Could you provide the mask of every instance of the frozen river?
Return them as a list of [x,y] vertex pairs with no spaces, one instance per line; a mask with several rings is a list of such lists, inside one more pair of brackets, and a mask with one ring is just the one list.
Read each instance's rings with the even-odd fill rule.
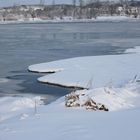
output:
[[4,25],[0,25],[0,96],[14,96],[21,95],[19,96],[34,95],[41,95],[47,97],[51,101],[69,92],[69,89],[60,88],[46,85],[37,82],[36,80],[41,74],[35,74],[27,72],[27,67],[32,64],[68,58],[80,56],[101,55],[115,54],[119,54],[124,52],[128,48],[136,46],[140,46],[140,22],[97,22],[95,23],[71,23],[31,24],[18,24]]

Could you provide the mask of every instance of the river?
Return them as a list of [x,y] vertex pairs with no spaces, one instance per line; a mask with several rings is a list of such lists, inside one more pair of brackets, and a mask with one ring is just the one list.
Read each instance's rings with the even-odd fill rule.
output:
[[14,24],[0,25],[0,96],[25,96],[30,95],[34,96],[39,95],[44,96],[50,100],[48,101],[52,101],[70,92],[70,89],[61,88],[39,83],[37,82],[36,78],[41,76],[39,75],[41,74],[31,73],[27,71],[28,66],[33,64],[52,61],[62,59],[76,57],[80,56],[107,55],[122,54],[128,48],[134,47],[140,45],[140,22],[96,22],[94,23],[48,23],[26,24]]

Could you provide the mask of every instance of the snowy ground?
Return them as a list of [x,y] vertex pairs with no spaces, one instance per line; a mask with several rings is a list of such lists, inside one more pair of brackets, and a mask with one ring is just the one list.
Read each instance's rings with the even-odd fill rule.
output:
[[[20,110],[20,113],[15,112],[15,115],[5,120],[0,122],[0,140],[12,140],[10,139],[19,140],[32,139],[36,140],[40,139],[45,140],[45,139],[52,140],[71,140],[71,139],[75,140],[79,139],[84,140],[89,140],[94,139],[103,140],[101,139],[108,140],[125,140],[123,139],[132,140],[140,140],[140,135],[139,131],[140,127],[140,122],[139,120],[140,116],[139,99],[140,101],[139,93],[140,89],[138,92],[127,92],[128,89],[122,89],[122,91],[114,94],[108,95],[104,96],[98,95],[97,98],[100,97],[99,100],[107,103],[110,102],[110,106],[117,107],[117,109],[120,105],[123,110],[108,111],[110,112],[97,111],[87,110],[80,108],[66,108],[64,105],[64,96],[55,102],[47,106],[37,106],[37,114],[34,114],[34,108],[29,108],[24,110]],[[129,107],[128,105],[127,108],[123,108],[123,102],[125,106],[125,104],[129,103]],[[115,96],[116,98],[110,97]],[[108,99],[107,96],[110,96]],[[122,105],[120,104],[122,101]],[[134,103],[138,103],[137,105]],[[90,92],[92,91],[87,91]]]
[[[40,97],[32,98],[24,98],[20,99],[20,97],[6,97],[0,98],[0,140],[12,140],[10,139],[19,140],[32,139],[36,140],[40,139],[44,140],[48,139],[49,140],[78,140],[76,139],[87,140],[95,139],[100,140],[125,140],[123,139],[132,140],[140,140],[140,134],[139,132],[140,128],[140,120],[139,122],[140,114],[140,82],[139,78],[140,64],[139,59],[140,61],[139,47],[125,51],[129,54],[109,56],[88,57],[77,58],[53,62],[49,63],[30,66],[29,69],[33,71],[44,72],[57,71],[57,73],[45,76],[44,80],[48,79],[47,77],[58,82],[64,83],[69,84],[72,79],[72,86],[75,83],[80,86],[86,85],[84,80],[85,76],[91,74],[86,80],[90,81],[88,85],[89,90],[80,90],[75,93],[80,95],[79,101],[81,105],[86,100],[91,97],[96,102],[105,104],[109,108],[109,112],[88,110],[82,107],[65,108],[65,98],[63,97],[52,103],[46,106],[42,105]],[[92,74],[84,70],[88,70],[89,68],[96,73],[97,80],[93,75],[93,81],[89,80]],[[78,73],[83,73],[74,80],[73,79]],[[35,101],[37,102],[36,112],[35,110]],[[61,80],[58,80],[58,75],[60,75]],[[76,73],[74,77],[70,75]],[[87,64],[87,60],[89,61],[90,65]],[[68,75],[64,72],[69,71]],[[79,78],[78,80],[79,82],[77,84],[77,78]],[[105,75],[101,73],[104,71]]]
[[0,24],[4,24],[19,23],[52,23],[67,22],[105,22],[103,21],[113,22],[128,21],[136,21],[140,20],[140,18],[136,18],[124,16],[99,16],[101,17],[97,17],[95,20],[95,18],[91,19],[73,19],[73,17],[63,17],[63,19],[58,18],[58,17],[52,20],[43,20],[39,18],[35,18],[34,19],[32,18],[27,19],[29,20],[25,19],[27,20],[23,19],[20,19],[16,21],[0,21]]

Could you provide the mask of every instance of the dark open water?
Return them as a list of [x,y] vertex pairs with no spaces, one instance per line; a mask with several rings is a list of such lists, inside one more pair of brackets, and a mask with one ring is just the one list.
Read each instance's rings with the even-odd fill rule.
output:
[[73,23],[35,24],[18,24],[4,25],[0,25],[0,96],[10,95],[22,95],[20,96],[29,95],[39,95],[46,96],[51,101],[63,95],[67,94],[70,90],[68,89],[55,87],[42,84],[37,82],[36,80],[40,75],[27,72],[27,67],[32,64],[43,62],[47,62],[55,60],[80,56],[101,55],[116,54],[120,54],[124,52],[128,48],[140,45],[140,22],[121,22],[115,23],[103,22],[95,23]]

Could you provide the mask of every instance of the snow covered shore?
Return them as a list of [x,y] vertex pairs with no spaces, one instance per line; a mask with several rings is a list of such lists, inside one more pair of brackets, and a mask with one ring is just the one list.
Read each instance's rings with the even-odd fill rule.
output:
[[[74,98],[73,105],[69,106],[83,106],[87,100],[91,99],[95,102],[105,105],[110,111],[132,107],[138,103],[131,103],[133,97],[139,100],[137,96],[137,92],[134,91],[139,91],[140,73],[140,47],[134,47],[136,48],[126,50],[126,54],[120,55],[97,56],[81,57],[62,60],[47,63],[43,63],[29,66],[29,70],[33,72],[39,72],[48,73],[55,72],[52,74],[46,75],[37,79],[41,82],[48,83],[54,85],[58,85],[66,87],[76,87],[84,88],[90,90],[79,91],[75,92]],[[131,102],[129,102],[127,97],[130,97]]]
[[[107,85],[108,85],[111,81],[114,86],[121,86],[135,77],[135,75],[140,75],[140,57],[139,53],[135,54],[116,55],[100,56],[95,56],[81,57],[69,59],[55,61],[53,62],[37,64],[29,66],[29,71],[43,73],[56,72],[56,73],[48,75],[38,78],[38,81],[55,85],[58,85],[68,87],[74,87],[89,88],[89,82],[92,81],[92,85],[91,86],[95,88],[99,87],[103,87]],[[138,52],[139,52],[139,47],[138,47],[134,50]],[[130,51],[129,52],[133,50],[127,51]]]
[[[34,111],[34,99],[29,99],[25,98],[21,100],[16,98],[15,97],[16,102],[12,101],[6,97],[2,97],[0,101],[0,105],[2,105],[2,108],[0,108],[0,116],[1,120],[0,125],[0,140],[12,140],[10,139],[19,140],[32,139],[36,140],[40,139],[45,140],[80,140],[89,140],[93,139],[102,140],[125,140],[123,139],[132,140],[140,140],[140,134],[139,132],[140,128],[140,81],[139,77],[140,73],[140,47],[135,47],[137,48],[127,50],[124,55],[86,57],[63,60],[53,62],[34,65],[30,66],[29,70],[37,72],[57,72],[38,79],[47,81],[50,80],[54,82],[55,81],[58,83],[64,83],[67,85],[76,85],[84,87],[89,88],[89,90],[79,90],[74,93],[80,96],[78,102],[80,105],[79,107],[75,107],[69,108],[65,107],[65,96],[52,103],[46,106],[38,104],[36,113]],[[81,105],[90,98],[99,103],[105,104],[109,110],[108,112],[100,111],[87,110]],[[37,98],[40,104],[40,98]],[[11,99],[14,100],[14,97]]]
[[64,104],[64,97],[61,98],[49,105],[45,106],[38,106],[36,115],[33,111],[33,108],[27,108],[23,110],[20,110],[20,113],[16,111],[14,115],[10,116],[9,118],[5,120],[0,122],[0,139],[3,140],[12,140],[10,139],[19,140],[32,139],[36,140],[40,139],[45,140],[45,139],[52,140],[71,140],[71,139],[75,140],[79,139],[84,140],[89,140],[94,139],[103,140],[101,139],[108,140],[125,140],[123,139],[132,140],[136,140],[140,139],[140,135],[139,131],[140,127],[140,123],[139,119],[140,115],[140,96],[139,92],[140,92],[139,84],[134,83],[121,89],[114,89],[111,91],[117,91],[110,94],[105,93],[101,93],[104,89],[97,89],[92,94],[92,90],[88,91],[81,91],[96,98],[96,100],[101,101],[108,104],[112,109],[118,109],[107,112],[99,111],[86,110],[81,108],[66,108]]
[[89,19],[75,19],[72,17],[63,17],[63,19],[58,18],[54,19],[50,20],[52,19],[45,20],[38,18],[31,18],[24,20],[26,19],[21,19],[14,21],[15,20],[11,21],[0,21],[0,24],[7,24],[22,23],[68,23],[83,22],[118,22],[125,21],[129,22],[134,21],[139,21],[140,19],[140,18],[136,18],[124,16],[98,16],[100,17]]

